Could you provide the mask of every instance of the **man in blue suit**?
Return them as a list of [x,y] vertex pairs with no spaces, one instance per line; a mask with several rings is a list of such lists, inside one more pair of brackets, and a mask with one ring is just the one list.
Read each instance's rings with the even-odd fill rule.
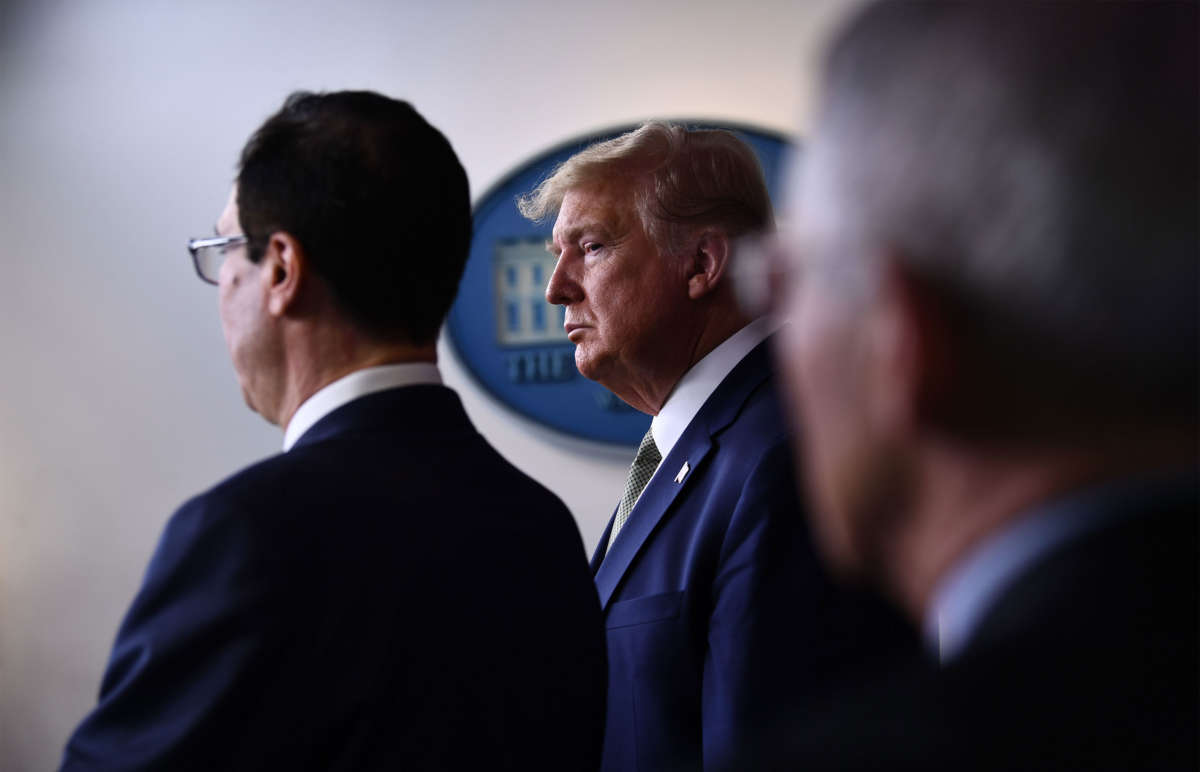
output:
[[186,503],[171,519],[117,637],[96,707],[67,742],[64,770],[595,769],[599,764],[606,668],[600,611],[573,520],[554,496],[504,461],[473,428],[455,394],[440,384],[434,342],[463,270],[471,229],[467,178],[447,140],[407,104],[367,92],[296,93],[253,135],[242,154],[238,179],[214,235],[190,246],[199,276],[218,286],[221,323],[249,407],[285,429],[284,452],[249,467]]
[[623,497],[591,563],[608,627],[609,697],[602,768],[613,771],[702,769],[720,766],[749,770],[771,762],[756,739],[770,722],[804,709],[837,682],[839,673],[908,641],[898,620],[867,599],[836,590],[817,566],[797,498],[787,437],[765,341],[772,331],[767,319],[750,319],[739,308],[730,283],[734,238],[769,227],[773,214],[761,171],[752,150],[730,133],[651,123],[618,138],[592,146],[573,157],[520,203],[524,215],[537,220],[557,213],[551,248],[558,260],[546,292],[549,302],[565,305],[565,325],[581,373],[609,388],[631,406],[654,417],[635,459]]

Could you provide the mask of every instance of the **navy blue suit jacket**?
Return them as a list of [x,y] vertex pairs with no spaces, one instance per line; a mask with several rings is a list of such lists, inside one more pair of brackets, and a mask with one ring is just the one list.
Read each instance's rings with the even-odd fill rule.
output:
[[839,590],[819,567],[798,498],[786,426],[776,393],[766,341],[736,365],[696,415],[648,485],[606,557],[611,521],[592,562],[606,622],[610,676],[603,768],[607,772],[686,770],[725,766],[742,770],[771,765],[768,750],[757,741],[764,727],[816,700],[845,674],[878,655],[916,644],[902,620],[879,600]]
[[1200,486],[1194,469],[1183,478],[1099,489],[1107,498],[1092,497],[1087,504],[1102,525],[1078,534],[1039,557],[1003,589],[960,655],[942,668],[921,660],[882,670],[872,680],[776,734],[773,745],[795,747],[783,768],[819,772],[848,772],[956,770],[1060,772],[1066,770],[1195,772],[1198,760],[1198,635],[1200,599],[1197,546]]
[[559,500],[502,459],[473,428],[453,392],[441,386],[412,386],[364,396],[323,417],[290,451],[252,466],[188,502],[171,519],[118,635],[95,708],[68,741],[63,769],[141,770],[595,769],[599,762],[606,669],[601,614],[575,523]]

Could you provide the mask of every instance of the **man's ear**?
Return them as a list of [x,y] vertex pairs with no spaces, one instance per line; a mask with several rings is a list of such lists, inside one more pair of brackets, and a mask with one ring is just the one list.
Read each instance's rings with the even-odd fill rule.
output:
[[953,412],[957,374],[955,364],[953,319],[936,288],[896,258],[885,259],[879,286],[879,301],[868,322],[873,371],[870,375],[876,393],[873,403],[877,412],[876,419],[892,425],[905,424],[910,430],[920,424],[927,428],[941,424]]
[[687,278],[688,282],[688,294],[691,299],[698,299],[712,292],[718,285],[724,276],[728,268],[731,250],[730,240],[725,233],[713,230],[704,230],[694,242],[694,248]]
[[290,234],[284,231],[278,231],[270,234],[260,267],[260,274],[263,285],[262,289],[267,297],[267,309],[270,314],[277,317],[283,317],[298,301],[300,290],[306,280],[309,268],[306,254],[298,241]]

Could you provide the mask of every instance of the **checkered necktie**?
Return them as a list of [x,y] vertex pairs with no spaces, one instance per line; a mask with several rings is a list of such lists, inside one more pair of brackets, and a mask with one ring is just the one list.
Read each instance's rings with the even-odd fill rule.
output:
[[620,502],[611,532],[606,553],[615,541],[617,535],[626,522],[634,505],[662,459],[650,430],[648,430],[641,441],[627,478],[623,496]]

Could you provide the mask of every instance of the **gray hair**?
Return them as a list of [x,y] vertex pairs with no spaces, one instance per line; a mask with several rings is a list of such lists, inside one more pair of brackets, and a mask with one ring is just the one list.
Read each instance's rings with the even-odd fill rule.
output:
[[674,254],[685,248],[686,239],[698,227],[719,227],[731,238],[768,228],[773,222],[773,212],[760,165],[752,149],[727,130],[693,129],[653,120],[615,138],[593,144],[565,161],[530,193],[517,199],[518,208],[525,217],[539,222],[556,213],[569,190],[613,180],[626,180],[631,186],[635,207],[644,228],[661,251]]
[[1065,379],[1094,391],[1169,402],[1146,407],[1196,412],[1198,261],[1196,10],[1193,4],[884,2],[867,9],[838,39],[827,62],[824,107],[806,162],[809,185],[825,194],[829,228],[848,241],[842,259],[885,248],[953,300],[988,346],[1011,357],[996,367],[1008,377]]

